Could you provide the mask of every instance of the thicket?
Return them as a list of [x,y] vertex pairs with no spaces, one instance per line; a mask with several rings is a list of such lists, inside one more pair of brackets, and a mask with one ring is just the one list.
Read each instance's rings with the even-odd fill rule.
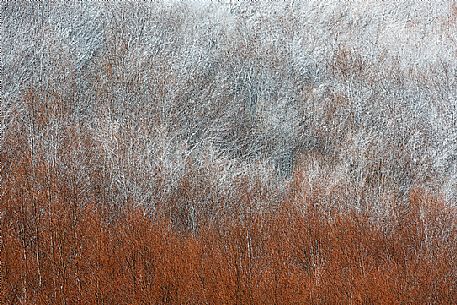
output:
[[162,201],[153,214],[129,200],[117,208],[104,201],[80,204],[80,187],[58,174],[55,167],[41,160],[33,164],[29,156],[18,157],[4,184],[1,227],[2,235],[2,304],[297,304],[455,304],[457,300],[457,210],[420,191],[412,192],[407,204],[386,201],[392,208],[390,213],[376,218],[369,214],[354,210],[326,209],[320,204],[325,196],[319,189],[311,193],[303,192],[300,186],[303,176],[295,175],[284,198],[274,206],[259,207],[262,198],[272,198],[260,183],[251,186],[247,179],[241,179],[236,187],[236,202],[225,196],[216,197],[214,191],[205,208],[195,206],[206,192],[203,175],[188,176],[179,181],[179,195]]
[[137,303],[383,303],[456,304],[457,252],[456,214],[457,190],[457,7],[453,1],[266,1],[229,3],[204,1],[80,1],[2,2],[2,90],[0,126],[2,298],[6,304]]

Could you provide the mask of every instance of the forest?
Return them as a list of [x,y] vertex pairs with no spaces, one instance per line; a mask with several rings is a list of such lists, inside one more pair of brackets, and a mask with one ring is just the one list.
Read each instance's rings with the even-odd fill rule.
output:
[[1,2],[0,213],[0,304],[457,304],[457,4],[454,0],[420,1],[409,0],[247,1],[172,0],[140,1],[36,1],[14,0]]

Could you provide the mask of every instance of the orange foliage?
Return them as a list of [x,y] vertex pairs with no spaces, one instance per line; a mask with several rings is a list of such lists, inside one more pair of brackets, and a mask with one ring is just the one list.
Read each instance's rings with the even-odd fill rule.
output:
[[[4,181],[1,224],[2,240],[2,304],[265,304],[457,304],[457,211],[424,193],[413,192],[408,205],[400,205],[382,222],[362,212],[323,211],[309,202],[303,203],[291,196],[275,208],[255,210],[239,208],[238,212],[217,221],[202,221],[197,231],[184,231],[172,221],[170,212],[148,216],[143,209],[128,203],[113,215],[109,208],[98,203],[83,205],[78,203],[73,186],[62,183],[52,172],[52,168],[43,161],[32,166],[30,161],[25,158],[11,166],[11,173]],[[255,199],[253,193],[241,189],[245,194],[241,204],[247,205]],[[42,180],[42,189],[32,187],[31,178]],[[161,206],[177,204],[164,202]],[[193,196],[189,190],[185,196]]]

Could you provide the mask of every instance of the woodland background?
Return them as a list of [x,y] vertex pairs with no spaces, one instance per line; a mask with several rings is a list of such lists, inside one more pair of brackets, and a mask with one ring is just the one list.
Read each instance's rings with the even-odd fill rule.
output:
[[455,1],[256,1],[79,1],[18,1],[2,1],[2,93],[0,118],[1,222],[1,294],[3,304],[269,304],[457,304],[457,5]]

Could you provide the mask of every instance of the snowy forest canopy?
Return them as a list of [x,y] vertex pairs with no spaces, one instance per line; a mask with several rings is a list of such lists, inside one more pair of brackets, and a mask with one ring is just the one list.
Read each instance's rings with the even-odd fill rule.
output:
[[[457,4],[453,1],[331,1],[154,1],[144,2],[116,1],[7,1],[2,4],[2,60],[3,80],[1,112],[2,151],[11,157],[19,153],[12,141],[20,136],[25,137],[31,151],[56,165],[63,175],[72,176],[86,190],[82,197],[90,200],[94,185],[90,177],[100,170],[108,181],[103,188],[112,200],[122,202],[127,196],[152,208],[159,197],[171,194],[189,166],[207,172],[217,187],[228,192],[234,180],[241,175],[260,178],[273,188],[282,188],[294,171],[303,172],[311,189],[316,182],[328,189],[337,188],[340,196],[355,195],[355,205],[363,205],[364,201],[377,202],[382,196],[405,197],[412,188],[421,187],[443,196],[451,203],[457,201]],[[69,141],[69,129],[78,140]],[[88,147],[81,145],[85,140],[93,143]]]

